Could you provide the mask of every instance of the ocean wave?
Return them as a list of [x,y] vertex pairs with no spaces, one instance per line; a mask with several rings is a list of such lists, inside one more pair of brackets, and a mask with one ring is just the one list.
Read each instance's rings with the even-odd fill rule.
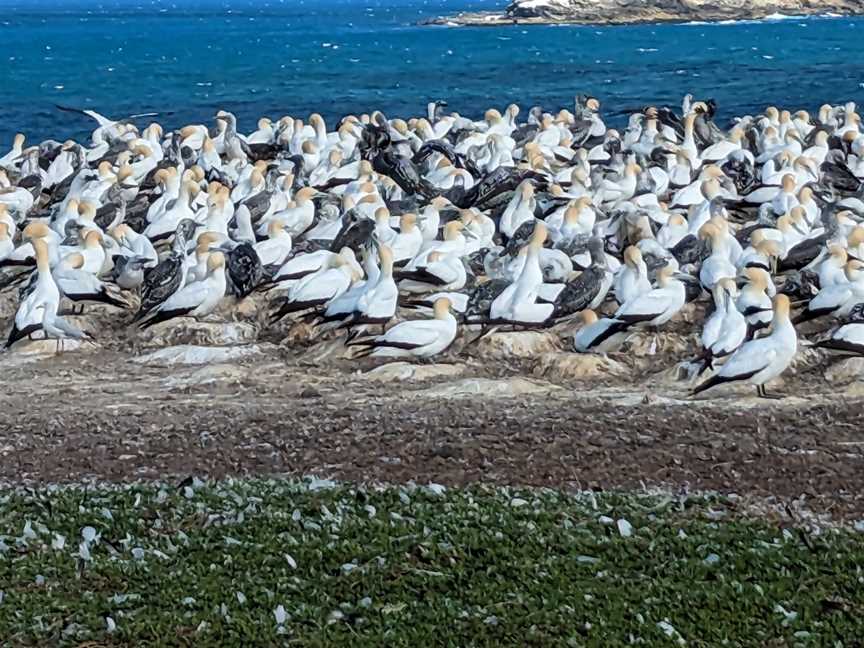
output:
[[765,17],[764,20],[771,21],[794,20],[798,20],[807,19],[808,16],[800,15],[790,15],[779,13],[775,13]]
[[778,22],[792,20],[807,20],[813,17],[804,15],[790,15],[779,13],[775,13],[766,16],[760,19],[731,19],[711,22],[707,21],[693,21],[682,23],[682,26],[725,26],[758,24],[766,22]]

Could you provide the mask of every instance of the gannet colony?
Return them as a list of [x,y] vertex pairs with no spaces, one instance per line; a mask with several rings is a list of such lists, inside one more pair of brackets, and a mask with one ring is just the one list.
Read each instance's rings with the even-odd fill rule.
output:
[[565,328],[574,353],[609,353],[627,349],[627,338],[640,329],[661,330],[697,303],[709,303],[705,316],[686,320],[701,341],[701,350],[686,363],[695,394],[727,382],[748,382],[767,398],[766,385],[789,367],[803,339],[832,353],[864,355],[864,138],[855,104],[821,107],[816,115],[769,106],[762,114],[737,117],[727,131],[715,124],[715,102],[686,97],[680,107],[649,106],[632,115],[623,131],[606,127],[598,98],[578,95],[571,109],[489,109],[479,122],[449,111],[443,101],[428,104],[426,116],[391,120],[380,112],[346,117],[333,129],[320,117],[261,119],[253,132],[241,135],[234,115],[220,110],[212,126],[194,123],[170,132],[155,122],[140,130],[131,119],[112,120],[87,109],[96,126],[89,143],[47,141],[30,146],[22,133],[0,158],[0,287],[18,300],[14,319],[6,324],[8,354],[40,338],[99,340],[77,317],[85,308],[107,310],[118,325],[136,333],[152,327],[175,327],[183,319],[223,318],[250,296],[266,301],[271,327],[298,320],[312,327],[314,339],[343,339],[355,356],[431,358],[446,351],[460,335],[468,345],[494,330]]

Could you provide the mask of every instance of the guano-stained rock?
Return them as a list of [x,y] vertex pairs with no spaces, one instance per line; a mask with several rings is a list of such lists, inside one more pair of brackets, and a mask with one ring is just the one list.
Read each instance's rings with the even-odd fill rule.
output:
[[562,391],[562,388],[547,382],[518,378],[514,378],[497,380],[480,378],[470,378],[432,387],[416,393],[422,397],[431,398],[505,398],[526,395],[541,395],[553,392]]
[[209,346],[225,346],[249,344],[257,339],[258,328],[251,324],[239,322],[205,322],[184,318],[179,320],[164,322],[141,332],[141,338],[148,344],[158,346],[190,345]]
[[522,331],[518,332],[492,333],[481,339],[477,344],[475,348],[477,355],[484,358],[534,358],[546,353],[554,352],[560,349],[557,338],[550,333],[538,331]]

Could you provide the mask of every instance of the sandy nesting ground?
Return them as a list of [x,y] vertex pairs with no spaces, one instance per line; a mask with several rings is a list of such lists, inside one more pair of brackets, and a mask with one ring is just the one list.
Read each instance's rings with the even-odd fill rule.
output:
[[[778,403],[757,400],[753,389],[718,389],[692,401],[675,365],[692,353],[694,341],[673,332],[638,336],[627,346],[642,355],[582,356],[565,351],[563,332],[496,333],[465,351],[457,347],[432,366],[345,360],[341,338],[310,345],[295,328],[280,347],[284,331],[259,333],[253,320],[225,325],[184,323],[137,336],[102,312],[89,325],[102,331],[102,345],[53,355],[53,343],[35,343],[28,350],[0,355],[0,365],[7,387],[0,396],[0,481],[21,482],[100,480],[120,481],[197,476],[313,474],[340,479],[430,482],[457,485],[476,481],[571,488],[628,489],[660,486],[677,490],[710,490],[768,497],[843,519],[864,519],[864,442],[859,431],[864,420],[864,359],[830,360],[805,348],[785,379],[772,387],[788,396]],[[116,322],[112,333],[101,318]]]

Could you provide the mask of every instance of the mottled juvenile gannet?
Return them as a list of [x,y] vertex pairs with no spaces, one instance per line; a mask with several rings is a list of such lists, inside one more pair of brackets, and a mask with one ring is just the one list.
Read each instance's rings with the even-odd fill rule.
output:
[[133,321],[138,321],[147,316],[175,293],[184,285],[188,268],[185,262],[186,258],[186,239],[184,221],[178,226],[171,252],[167,257],[145,273],[144,280],[141,290],[141,301],[138,313],[134,316]]
[[188,284],[164,301],[142,324],[142,328],[147,328],[161,322],[178,317],[202,317],[212,313],[226,292],[225,259],[221,252],[215,251],[208,256],[208,275],[202,280]]

